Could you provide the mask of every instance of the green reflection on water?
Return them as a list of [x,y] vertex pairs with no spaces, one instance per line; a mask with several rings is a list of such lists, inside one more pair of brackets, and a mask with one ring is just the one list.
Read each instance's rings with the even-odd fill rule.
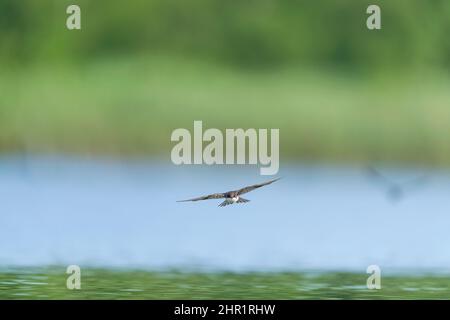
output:
[[382,290],[368,290],[365,286],[368,275],[352,273],[211,273],[155,272],[120,270],[90,269],[81,269],[81,290],[69,290],[66,286],[67,275],[63,267],[33,269],[11,269],[0,271],[0,299],[448,299],[450,290],[450,277],[443,275],[399,275],[382,276]]

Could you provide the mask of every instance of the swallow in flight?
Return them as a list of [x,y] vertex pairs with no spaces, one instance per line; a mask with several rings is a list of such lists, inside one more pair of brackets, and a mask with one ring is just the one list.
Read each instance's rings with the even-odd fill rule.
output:
[[251,201],[241,197],[241,195],[247,193],[256,189],[270,184],[274,182],[279,180],[280,178],[272,180],[262,183],[249,186],[236,190],[226,192],[222,193],[217,193],[204,196],[191,199],[176,201],[179,202],[198,201],[202,200],[217,199],[224,199],[226,200],[219,204],[219,207],[223,207],[231,204],[238,203],[245,203]]

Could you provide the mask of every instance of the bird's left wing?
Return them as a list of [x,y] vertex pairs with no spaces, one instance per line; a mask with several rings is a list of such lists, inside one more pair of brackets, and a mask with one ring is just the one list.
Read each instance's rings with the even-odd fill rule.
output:
[[198,201],[203,200],[214,199],[218,199],[226,197],[224,193],[214,193],[216,194],[212,194],[204,196],[191,199],[183,200],[176,201],[179,202]]
[[263,183],[253,185],[245,187],[241,189],[237,190],[238,195],[244,194],[254,190],[255,189],[268,185],[279,180],[281,178],[277,178]]

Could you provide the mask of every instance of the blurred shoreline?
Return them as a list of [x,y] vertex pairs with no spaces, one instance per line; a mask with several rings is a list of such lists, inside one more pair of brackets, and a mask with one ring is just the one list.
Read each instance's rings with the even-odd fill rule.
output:
[[449,80],[434,73],[417,76],[387,76],[367,78],[322,70],[294,69],[263,72],[240,71],[194,61],[168,58],[143,58],[134,60],[111,60],[82,67],[42,67],[14,73],[5,73],[0,76],[0,84],[3,89],[0,102],[0,153],[70,153],[125,156],[142,155],[162,157],[171,150],[170,133],[177,128],[192,128],[193,120],[202,120],[206,128],[280,128],[280,159],[309,161],[354,162],[382,162],[422,164],[434,167],[448,167],[450,163],[450,147],[447,140],[450,135]]

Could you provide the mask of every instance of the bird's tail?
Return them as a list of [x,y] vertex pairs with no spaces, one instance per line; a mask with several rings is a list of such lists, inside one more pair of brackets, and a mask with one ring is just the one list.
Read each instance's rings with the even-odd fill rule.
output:
[[250,202],[250,200],[245,199],[241,197],[240,196],[237,202],[238,203],[243,203]]
[[218,205],[220,206],[218,207],[223,207],[234,203],[231,199],[227,199]]

